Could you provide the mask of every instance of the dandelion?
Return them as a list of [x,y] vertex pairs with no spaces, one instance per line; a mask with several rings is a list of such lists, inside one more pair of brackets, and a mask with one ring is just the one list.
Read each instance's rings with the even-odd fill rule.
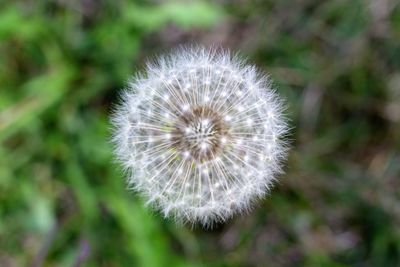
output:
[[122,103],[113,114],[115,152],[128,174],[128,185],[140,192],[148,203],[162,212],[165,217],[171,217],[180,222],[200,223],[206,226],[223,221],[238,213],[247,211],[255,200],[263,197],[270,189],[277,174],[281,172],[281,163],[286,155],[286,147],[283,139],[288,129],[282,114],[282,104],[272,88],[270,79],[259,73],[255,67],[247,65],[237,56],[232,56],[226,51],[221,51],[199,47],[180,48],[169,55],[163,56],[148,64],[145,73],[132,79],[122,96]]

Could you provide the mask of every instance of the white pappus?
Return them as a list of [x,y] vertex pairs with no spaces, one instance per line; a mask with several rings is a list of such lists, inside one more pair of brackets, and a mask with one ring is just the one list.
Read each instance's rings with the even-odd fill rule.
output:
[[205,226],[228,219],[234,214],[247,211],[254,201],[262,197],[268,192],[281,168],[281,163],[286,157],[287,147],[284,139],[288,128],[282,113],[283,107],[282,102],[272,88],[270,79],[258,71],[254,66],[248,65],[239,56],[233,56],[227,51],[196,46],[180,48],[169,54],[159,57],[147,65],[145,72],[131,79],[121,97],[122,102],[116,109],[112,117],[115,152],[128,174],[128,185],[142,194],[147,203],[161,211],[165,217],[171,217],[180,222],[199,223]]

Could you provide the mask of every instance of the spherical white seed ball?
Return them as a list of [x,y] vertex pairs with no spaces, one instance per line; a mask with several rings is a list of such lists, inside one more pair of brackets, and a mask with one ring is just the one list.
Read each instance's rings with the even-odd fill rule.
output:
[[271,82],[266,76],[259,73],[254,66],[247,65],[236,56],[232,57],[229,52],[199,47],[178,49],[173,53],[158,58],[154,63],[148,64],[146,72],[131,79],[122,97],[122,103],[116,110],[112,118],[114,129],[113,141],[116,154],[129,174],[128,181],[130,186],[140,192],[149,204],[161,211],[167,217],[172,217],[181,222],[199,223],[209,227],[213,222],[226,220],[236,213],[248,210],[252,202],[265,195],[281,169],[281,163],[285,158],[287,150],[283,138],[287,132],[287,126],[282,115],[282,104],[271,86]]

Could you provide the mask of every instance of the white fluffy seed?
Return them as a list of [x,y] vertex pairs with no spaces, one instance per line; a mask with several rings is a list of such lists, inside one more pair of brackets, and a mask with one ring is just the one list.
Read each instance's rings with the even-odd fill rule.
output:
[[148,64],[145,75],[131,80],[125,93],[122,97],[122,103],[113,116],[115,153],[129,173],[128,184],[143,195],[153,207],[161,211],[167,217],[172,217],[181,222],[199,223],[209,227],[216,221],[223,221],[249,208],[255,199],[268,192],[277,174],[281,172],[281,161],[285,158],[286,146],[283,138],[287,132],[287,127],[282,114],[282,105],[271,86],[270,80],[237,57],[232,57],[229,52],[197,47],[179,49],[168,55],[159,57],[156,63]]

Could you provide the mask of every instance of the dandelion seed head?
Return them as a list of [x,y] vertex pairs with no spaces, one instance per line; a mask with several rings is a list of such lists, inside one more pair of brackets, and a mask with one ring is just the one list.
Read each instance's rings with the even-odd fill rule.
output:
[[277,174],[282,171],[281,166],[287,150],[284,138],[287,131],[287,126],[282,115],[282,104],[271,86],[271,82],[266,76],[259,73],[255,67],[246,65],[242,60],[226,51],[220,51],[199,47],[180,48],[176,52],[158,58],[154,63],[148,65],[145,73],[132,79],[122,97],[122,103],[116,110],[113,116],[115,153],[128,173],[128,184],[141,193],[150,205],[161,211],[165,216],[174,218],[180,222],[200,223],[208,227],[217,221],[224,221],[235,214],[248,210],[254,201],[264,196],[270,189]]

